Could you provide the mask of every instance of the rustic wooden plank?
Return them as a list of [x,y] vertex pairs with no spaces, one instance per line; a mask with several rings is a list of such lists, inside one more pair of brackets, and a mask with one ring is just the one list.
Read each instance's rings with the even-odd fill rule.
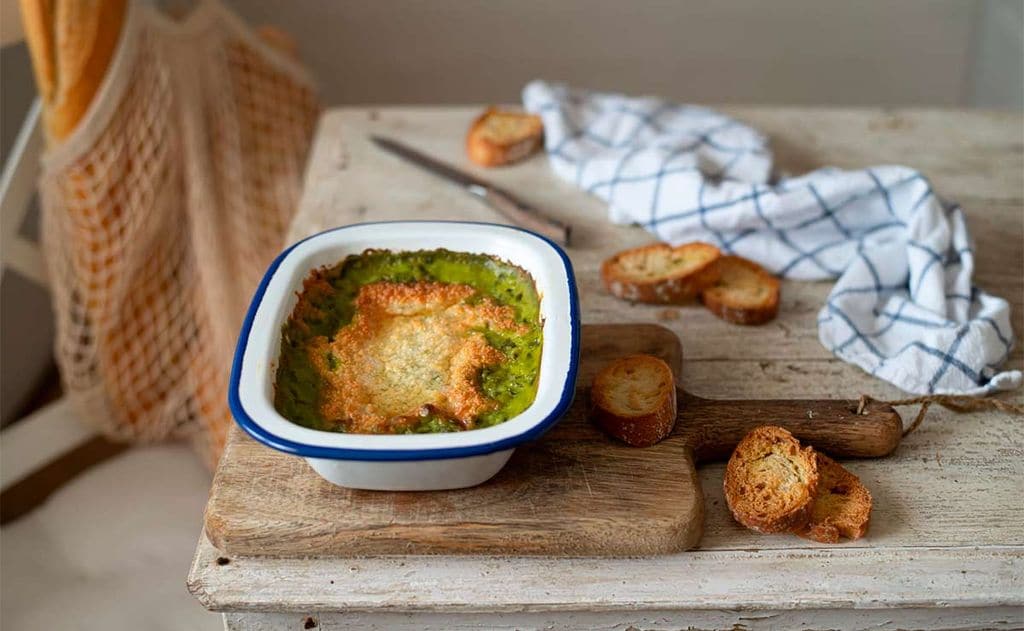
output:
[[1024,128],[1018,113],[933,109],[841,109],[772,107],[724,107],[723,110],[756,127],[770,136],[778,166],[789,173],[798,174],[825,165],[847,168],[860,168],[881,164],[904,164],[918,169],[933,182],[941,193],[958,199],[966,195],[1020,202],[1024,199],[1020,174],[1024,168]]
[[[680,437],[641,451],[612,441],[587,421],[585,388],[600,367],[612,359],[634,353],[659,354],[678,373],[682,363],[682,350],[676,337],[664,327],[637,325],[608,326],[588,325],[583,330],[578,393],[569,415],[539,441],[516,450],[508,464],[491,480],[474,488],[426,493],[361,491],[337,487],[320,478],[303,460],[265,448],[234,428],[213,482],[205,514],[206,534],[224,553],[236,555],[335,556],[388,554],[461,553],[561,555],[631,555],[675,552],[696,545],[701,533],[703,507],[688,443]],[[637,474],[646,478],[643,485],[634,484]]]
[[[904,164],[915,167],[931,179],[942,193],[962,201],[967,197],[1022,203],[1024,188],[1019,175],[1024,167],[1024,131],[1019,113],[910,109],[896,110],[728,106],[721,110],[757,127],[770,137],[778,170],[796,175],[821,166],[860,168],[881,164]],[[356,163],[361,171],[367,152],[357,137],[366,132],[400,134],[405,140],[463,167],[506,185],[518,185],[539,201],[578,198],[571,212],[590,211],[597,217],[604,217],[603,205],[593,200],[576,209],[584,195],[553,177],[543,159],[534,159],[511,168],[496,170],[477,169],[463,155],[464,132],[480,107],[391,107],[387,108],[345,108],[328,111],[322,119],[309,175],[310,181]],[[376,200],[398,201],[408,194],[423,199],[430,186],[419,186],[431,176],[422,173],[423,179],[398,175],[419,191],[392,191]],[[371,165],[380,174],[376,180],[394,181],[395,175],[389,170],[399,164],[388,160]],[[372,185],[347,192],[344,202],[353,209],[361,205],[360,194],[372,190]],[[375,217],[387,208],[367,208],[363,213]]]
[[662,631],[677,631],[681,629],[741,629],[745,631],[807,631],[837,629],[852,631],[891,631],[924,628],[933,630],[1012,629],[1024,625],[1024,611],[1015,607],[977,607],[973,608],[945,608],[939,611],[918,608],[865,610],[861,609],[839,610],[828,609],[756,611],[680,611],[676,610],[549,613],[488,614],[484,613],[455,614],[451,613],[338,613],[304,614],[224,613],[226,631],[330,631],[356,629],[364,631],[464,631],[484,629],[495,631],[590,631],[594,629]]
[[1024,550],[1018,547],[982,546],[885,550],[884,560],[859,548],[840,547],[799,550],[692,551],[678,555],[628,559],[553,559],[518,557],[422,557],[343,559],[226,558],[203,537],[193,562],[188,587],[204,606],[216,611],[311,612],[556,612],[633,610],[800,609],[923,607],[995,607],[1024,605]]

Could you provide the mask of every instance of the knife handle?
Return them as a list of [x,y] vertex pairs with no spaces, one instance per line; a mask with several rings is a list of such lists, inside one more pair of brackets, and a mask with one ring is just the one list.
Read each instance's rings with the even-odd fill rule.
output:
[[495,187],[480,187],[472,191],[496,210],[509,219],[515,224],[544,236],[560,245],[568,246],[571,228],[572,227],[545,215],[540,211],[507,192]]

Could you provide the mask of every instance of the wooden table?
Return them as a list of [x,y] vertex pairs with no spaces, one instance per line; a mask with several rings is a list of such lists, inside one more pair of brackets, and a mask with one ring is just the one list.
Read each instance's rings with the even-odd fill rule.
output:
[[[1006,628],[1024,626],[1024,424],[1020,418],[980,413],[960,416],[935,408],[924,423],[890,458],[851,464],[875,496],[875,513],[868,538],[845,545],[825,546],[790,536],[762,536],[739,527],[729,516],[721,494],[722,464],[700,469],[707,506],[705,533],[699,550],[664,557],[625,559],[448,558],[292,559],[226,558],[201,537],[188,580],[189,588],[208,609],[224,612],[227,629],[614,628]],[[941,192],[963,204],[978,246],[976,283],[1012,302],[1014,331],[1024,332],[1024,118],[1015,114],[922,110],[840,110],[748,107],[721,108],[771,135],[780,170],[796,174],[824,164],[852,168],[896,162],[920,168]],[[676,331],[687,354],[683,379],[690,392],[711,397],[900,397],[900,391],[833,357],[818,343],[815,318],[830,284],[784,282],[780,317],[764,327],[740,328],[722,322],[703,309],[635,306],[613,299],[601,289],[597,271],[601,260],[615,250],[652,240],[642,229],[609,224],[601,202],[554,178],[542,157],[511,168],[480,172],[574,225],[574,245],[569,251],[577,272],[584,322],[658,322]],[[323,117],[308,170],[306,190],[291,236],[296,239],[328,227],[363,221],[434,218],[501,221],[493,211],[466,194],[375,149],[366,138],[371,131],[390,134],[465,168],[463,133],[478,108],[337,108]],[[1014,369],[1024,367],[1020,344],[1008,360]]]

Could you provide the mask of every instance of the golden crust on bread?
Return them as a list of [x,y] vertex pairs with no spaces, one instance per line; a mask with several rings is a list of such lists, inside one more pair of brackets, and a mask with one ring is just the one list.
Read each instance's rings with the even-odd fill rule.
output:
[[766,323],[777,316],[780,297],[780,281],[755,262],[736,256],[728,255],[720,258],[716,263],[720,276],[716,282],[702,292],[701,297],[706,307],[719,317],[732,323],[749,325]]
[[31,54],[34,75],[38,90],[44,103],[49,102],[56,88],[57,66],[55,38],[53,30],[55,8],[50,0],[20,0],[20,11],[27,44]]
[[714,264],[722,254],[715,246],[700,242],[693,242],[675,247],[665,243],[656,243],[619,252],[603,262],[601,270],[602,281],[609,292],[619,298],[636,302],[667,304],[683,303],[695,299],[703,289],[710,286],[718,279],[720,272]]
[[490,167],[514,163],[527,157],[540,148],[543,137],[543,123],[539,116],[523,113],[498,110],[494,107],[490,107],[472,123],[466,138],[466,149],[468,157],[474,162],[482,166]]
[[862,538],[867,533],[872,507],[872,498],[870,493],[857,476],[853,474],[824,454],[817,453],[817,463],[820,479],[810,518],[806,525],[795,530],[795,534],[823,543],[837,543],[843,538],[852,540]]
[[338,331],[332,342],[320,336],[310,344],[310,359],[324,380],[321,407],[324,418],[344,422],[348,431],[358,433],[389,433],[418,422],[427,413],[454,420],[471,430],[478,415],[497,406],[479,388],[478,375],[481,368],[502,362],[505,355],[490,345],[478,329],[520,331],[523,327],[515,322],[513,308],[482,299],[471,304],[466,300],[478,294],[471,285],[428,282],[404,283],[378,282],[362,286],[356,299],[356,312],[351,322]]
[[52,141],[60,141],[70,135],[87,111],[102,82],[117,47],[126,10],[126,0],[96,0],[92,2],[77,0],[59,0],[52,2],[41,0],[21,0],[22,17],[33,62],[35,75],[44,106],[44,121],[48,138]]
[[591,391],[591,419],[608,434],[632,446],[642,447],[653,445],[667,436],[673,429],[677,414],[677,399],[675,381],[670,367],[663,360],[647,355],[635,355],[618,359],[605,366],[595,377]]
[[793,530],[803,527],[810,517],[819,482],[816,454],[811,447],[802,447],[797,439],[784,428],[773,426],[762,426],[749,432],[736,448],[727,465],[724,481],[725,498],[732,513],[738,522],[751,529],[765,533],[773,533]]

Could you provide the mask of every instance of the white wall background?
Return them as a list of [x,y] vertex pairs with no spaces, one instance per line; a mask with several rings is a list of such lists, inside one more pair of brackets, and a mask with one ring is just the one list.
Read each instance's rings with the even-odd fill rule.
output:
[[639,93],[654,93],[680,100],[715,103],[977,106],[1020,109],[1024,100],[1024,44],[1024,0],[916,0],[851,2],[840,0],[722,0],[711,2],[588,0],[375,0],[290,0],[225,0],[252,23],[275,23],[298,36],[303,57],[313,68],[329,103],[452,103],[516,101],[522,84],[534,77],[563,79],[579,85]]
[[976,20],[974,40],[972,71],[970,78],[971,92],[968,102],[975,106],[1024,109],[1024,67],[1024,0],[1000,0],[985,2]]

